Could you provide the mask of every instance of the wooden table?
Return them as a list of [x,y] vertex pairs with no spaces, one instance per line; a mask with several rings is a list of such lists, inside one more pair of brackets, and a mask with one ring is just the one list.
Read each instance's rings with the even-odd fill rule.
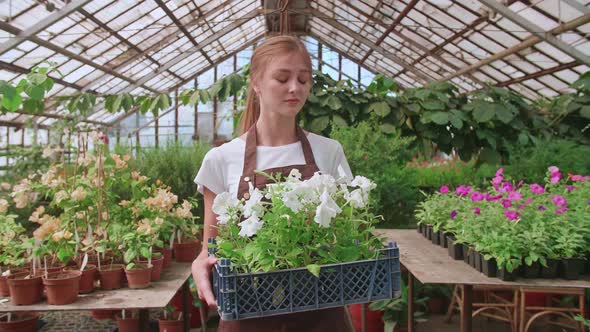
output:
[[[461,316],[461,332],[468,332],[472,330],[471,322],[472,310],[472,297],[473,285],[495,286],[571,288],[590,288],[590,277],[586,276],[582,279],[578,280],[548,279],[528,279],[520,278],[513,282],[508,282],[495,278],[488,277],[472,268],[462,260],[454,260],[448,254],[447,249],[433,244],[414,229],[407,230],[393,229],[379,229],[374,232],[387,236],[388,240],[397,242],[400,252],[400,261],[409,271],[408,293],[409,299],[413,299],[413,281],[414,277],[424,284],[461,284],[464,288]],[[414,308],[413,301],[408,302],[409,332],[415,332],[413,318]]]
[[191,274],[191,264],[172,262],[170,267],[162,270],[161,280],[156,282],[152,282],[149,288],[141,289],[136,289],[124,288],[110,291],[96,290],[92,293],[79,295],[77,301],[68,305],[50,305],[45,302],[32,305],[27,305],[15,306],[7,302],[0,306],[0,313],[7,312],[21,312],[25,311],[32,312],[55,311],[75,311],[105,309],[123,309],[128,310],[135,309],[139,309],[139,315],[141,331],[147,331],[147,327],[149,319],[149,309],[160,309],[165,307],[180,288],[182,291],[183,313],[185,331],[189,331],[189,308],[188,297],[189,291],[188,279]]

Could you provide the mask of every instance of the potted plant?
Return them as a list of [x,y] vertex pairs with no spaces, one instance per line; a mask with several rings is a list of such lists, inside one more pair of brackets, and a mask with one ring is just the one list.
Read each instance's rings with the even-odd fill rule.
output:
[[133,310],[132,311],[126,310],[121,310],[121,312],[116,315],[117,327],[120,332],[140,332],[140,324],[138,316],[137,311]]
[[[379,310],[383,311],[384,331],[391,332],[408,332],[408,287],[402,278],[401,289],[401,296],[397,298],[378,301],[370,304],[369,308],[372,310]],[[423,311],[416,311],[414,314],[414,322],[424,322],[427,320]],[[427,297],[421,297],[414,300],[415,304],[424,308],[428,299]],[[419,294],[420,292],[414,293]]]
[[176,311],[174,307],[170,305],[168,305],[163,309],[162,314],[158,320],[159,330],[161,332],[182,332],[184,327],[182,312]]
[[38,315],[34,313],[5,313],[0,315],[0,330],[7,332],[36,332],[38,329]]

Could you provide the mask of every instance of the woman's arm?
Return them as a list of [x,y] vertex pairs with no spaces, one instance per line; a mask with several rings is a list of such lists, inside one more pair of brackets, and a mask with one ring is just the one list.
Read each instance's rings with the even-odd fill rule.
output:
[[212,210],[212,205],[216,195],[206,187],[203,188],[204,198],[204,227],[202,249],[198,257],[193,261],[191,270],[197,289],[200,299],[205,300],[210,307],[216,307],[216,302],[212,290],[210,280],[211,268],[218,260],[214,257],[208,257],[208,238],[217,236],[216,223],[217,225],[216,216]]

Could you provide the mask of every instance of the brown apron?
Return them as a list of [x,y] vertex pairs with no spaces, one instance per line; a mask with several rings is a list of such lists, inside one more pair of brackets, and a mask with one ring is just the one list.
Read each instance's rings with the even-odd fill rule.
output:
[[[220,320],[218,331],[223,332],[248,332],[252,331],[261,332],[322,332],[326,331],[335,332],[346,332],[352,331],[343,308],[332,308],[320,310],[279,315],[274,316],[233,321]],[[249,181],[255,188],[262,189],[271,181],[263,175],[255,174],[257,141],[256,126],[254,125],[248,131],[246,141],[243,172],[238,187],[238,198],[249,198]],[[301,128],[297,127],[296,132],[301,143],[305,159],[305,164],[280,167],[264,170],[267,174],[275,174],[279,172],[284,176],[288,176],[292,169],[299,169],[303,180],[309,179],[319,170],[315,162],[310,144],[305,134]]]

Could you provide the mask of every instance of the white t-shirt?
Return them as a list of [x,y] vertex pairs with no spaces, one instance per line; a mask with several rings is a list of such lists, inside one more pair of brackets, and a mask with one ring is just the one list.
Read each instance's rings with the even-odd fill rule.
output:
[[[214,193],[219,194],[223,192],[228,192],[236,198],[240,178],[243,171],[244,157],[246,141],[238,137],[218,147],[212,149],[206,154],[200,169],[194,181],[198,186],[198,191],[203,194],[203,187],[206,187]],[[352,179],[352,174],[341,145],[338,141],[308,132],[307,137],[311,147],[316,164],[321,172],[338,178],[345,176]],[[256,161],[256,170],[262,170],[279,167],[305,164],[302,145],[298,142],[280,146],[257,146]]]

